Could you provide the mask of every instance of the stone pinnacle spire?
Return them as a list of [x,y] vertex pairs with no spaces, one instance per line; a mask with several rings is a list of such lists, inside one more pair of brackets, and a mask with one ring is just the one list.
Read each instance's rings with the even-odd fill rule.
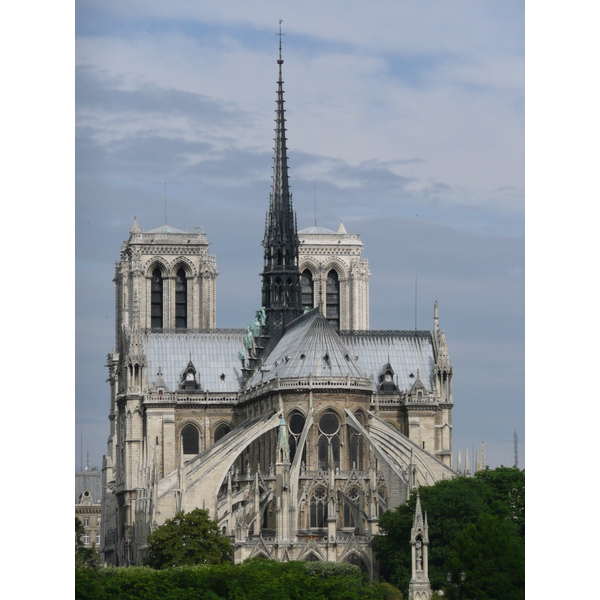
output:
[[266,222],[265,234],[262,244],[264,248],[264,261],[262,293],[262,303],[267,313],[269,336],[277,335],[285,325],[301,314],[300,289],[300,275],[298,267],[299,244],[296,220],[292,202],[292,196],[289,190],[284,100],[282,72],[281,22],[280,24],[279,58],[277,62],[279,66],[279,78],[277,84],[276,117],[273,173],[269,207]]

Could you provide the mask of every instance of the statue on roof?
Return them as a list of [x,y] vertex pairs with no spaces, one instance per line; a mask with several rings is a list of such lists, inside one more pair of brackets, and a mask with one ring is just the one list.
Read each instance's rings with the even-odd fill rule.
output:
[[252,330],[250,324],[248,324],[247,328],[246,343],[246,347],[250,352],[253,346],[253,337]]
[[264,307],[261,307],[260,312],[261,321],[261,325],[264,326],[266,325],[266,312]]
[[256,312],[252,326],[253,336],[257,338],[260,334],[260,324],[261,326],[260,317],[260,313],[261,312],[257,311]]

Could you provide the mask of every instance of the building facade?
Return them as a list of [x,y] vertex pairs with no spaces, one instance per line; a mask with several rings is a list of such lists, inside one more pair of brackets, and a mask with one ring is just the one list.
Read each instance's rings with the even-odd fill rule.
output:
[[273,180],[263,238],[262,305],[249,312],[253,322],[244,329],[216,329],[216,259],[207,254],[206,236],[165,227],[144,232],[135,220],[116,267],[116,342],[107,359],[110,385],[109,438],[102,469],[102,553],[107,564],[140,564],[145,556],[147,535],[179,510],[207,509],[233,543],[235,562],[258,555],[279,560],[347,561],[358,565],[372,576],[377,572],[370,545],[381,512],[404,503],[413,488],[454,476],[450,467],[452,446],[452,366],[435,304],[432,331],[369,330],[369,269],[358,234],[348,234],[342,224],[337,232],[314,227],[298,231],[288,179],[281,49],[280,44]]
[[101,511],[102,489],[102,479],[100,471],[95,467],[90,470],[86,469],[75,473],[75,515],[82,523],[84,528],[84,532],[82,541],[86,547],[90,548],[95,545],[96,549],[100,550],[101,534]]

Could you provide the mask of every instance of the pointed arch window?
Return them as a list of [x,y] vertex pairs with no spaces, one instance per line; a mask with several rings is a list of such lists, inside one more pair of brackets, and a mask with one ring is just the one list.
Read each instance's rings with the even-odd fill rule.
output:
[[231,427],[229,425],[225,424],[221,424],[216,430],[214,434],[214,441],[215,443],[230,432],[231,431]]
[[330,450],[334,468],[340,468],[340,440],[339,435],[340,425],[338,417],[332,412],[327,412],[321,418],[319,422],[318,457],[318,468],[322,470],[328,469],[329,465],[329,456]]
[[309,269],[305,269],[302,273],[300,281],[301,285],[301,298],[302,308],[304,312],[306,309],[311,310],[314,306],[314,285],[312,273]]
[[[305,423],[305,418],[300,412],[294,412],[289,420],[288,431],[289,429],[289,440],[288,440],[290,452],[290,462],[293,463],[298,445]],[[302,462],[306,463],[306,444],[303,449]]]
[[[362,435],[352,427],[348,426],[348,430],[350,461],[350,468],[356,467],[357,470],[362,471],[363,467],[364,448]],[[361,412],[356,412],[354,416],[358,420],[361,425],[363,425],[363,418]]]
[[159,268],[155,268],[152,273],[151,288],[151,328],[163,328],[163,280],[161,272]]
[[388,507],[388,498],[387,489],[384,487],[380,487],[378,490],[378,517],[381,517],[385,511]]
[[335,330],[338,332],[340,323],[340,311],[339,288],[339,277],[337,272],[333,269],[328,272],[326,283],[326,318]]
[[183,454],[199,454],[199,433],[197,428],[191,424],[187,424],[183,429],[181,433],[182,438]]
[[351,553],[348,557],[344,562],[358,566],[364,574],[369,574],[369,570],[366,564],[363,559],[358,556],[355,553]]
[[280,306],[282,302],[283,289],[283,284],[282,279],[278,277],[275,281],[274,290],[274,306]]
[[[343,527],[356,527],[353,511],[347,501],[344,501],[343,518]],[[354,504],[358,505],[359,501],[359,490],[354,487],[349,490],[347,494],[350,498]]]
[[180,268],[177,272],[176,277],[175,292],[176,328],[187,328],[187,280],[184,269]]
[[327,496],[324,487],[317,487],[310,498],[310,528],[323,528],[327,527],[328,509]]

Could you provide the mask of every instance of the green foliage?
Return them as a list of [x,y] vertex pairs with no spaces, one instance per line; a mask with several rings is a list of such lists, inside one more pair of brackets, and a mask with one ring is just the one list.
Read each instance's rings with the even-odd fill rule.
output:
[[380,585],[383,590],[385,595],[382,597],[386,600],[403,600],[403,596],[400,590],[388,582],[382,582]]
[[232,553],[232,548],[229,538],[222,536],[219,530],[217,522],[210,520],[208,510],[195,509],[188,513],[181,511],[148,536],[148,552],[147,565],[156,569],[161,569],[176,566],[203,564],[218,564],[226,562]]
[[[420,488],[422,510],[427,512],[429,529],[429,577],[432,589],[436,590],[444,587],[452,548],[461,531],[470,524],[475,524],[483,514],[495,515],[518,535],[524,545],[525,515],[524,509],[525,481],[524,471],[503,467],[493,470],[488,469],[479,472],[472,478],[459,477],[452,480],[443,480],[432,486]],[[392,511],[387,511],[380,519],[379,526],[384,536],[376,536],[373,545],[380,562],[382,576],[403,590],[407,590],[411,576],[411,548],[409,542],[417,495],[413,493],[408,502]]]
[[356,566],[327,563],[306,563],[294,561],[283,563],[267,560],[252,559],[237,565],[229,563],[178,567],[155,570],[147,567],[109,568],[98,571],[87,569],[76,569],[76,600],[120,599],[169,600],[252,600],[256,599],[269,600],[398,600],[397,590],[388,584],[373,584]]
[[499,518],[509,520],[513,525],[517,534],[525,541],[525,472],[516,468],[501,467],[493,470],[487,469],[474,475],[488,486],[489,494],[487,500],[490,506],[490,514],[496,514]]
[[361,571],[358,566],[348,563],[324,562],[308,562],[303,564],[305,565],[304,569],[307,574],[313,577],[348,576],[361,576]]
[[456,538],[448,563],[448,569],[453,575],[453,580],[458,582],[458,575],[462,570],[467,574],[462,590],[465,598],[475,597],[482,600],[525,600],[525,562],[524,545],[510,523],[488,514],[482,514],[475,524],[467,525]]

